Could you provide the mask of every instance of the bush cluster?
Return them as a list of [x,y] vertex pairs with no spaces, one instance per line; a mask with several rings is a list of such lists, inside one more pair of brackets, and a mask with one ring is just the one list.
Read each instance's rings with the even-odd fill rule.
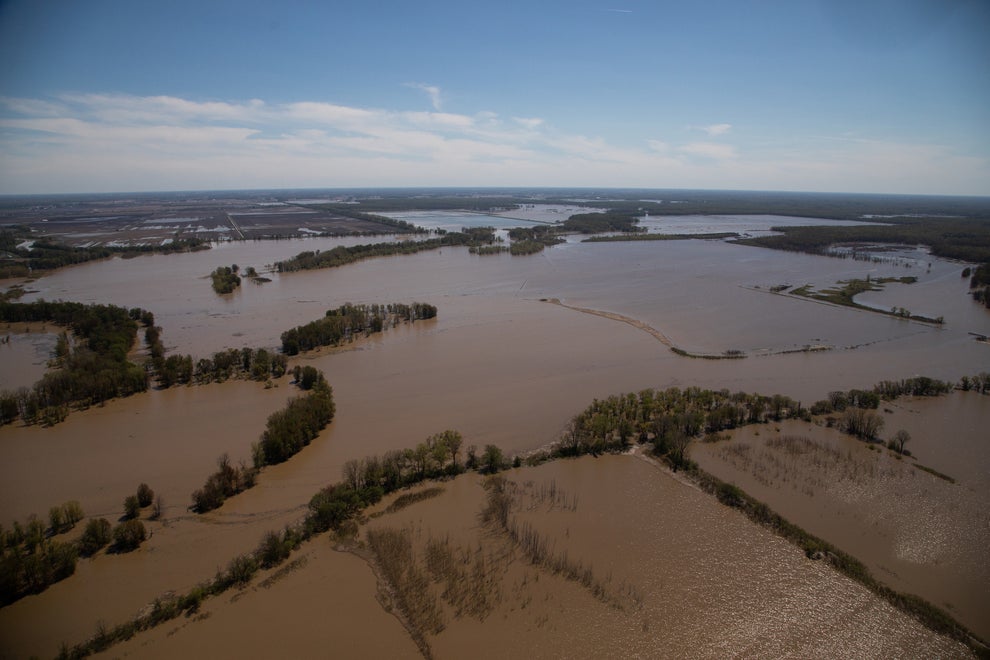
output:
[[417,253],[449,246],[469,246],[492,241],[482,238],[476,228],[458,232],[447,232],[438,237],[420,241],[411,240],[383,243],[365,244],[346,247],[339,246],[327,251],[305,251],[288,260],[276,262],[274,266],[279,273],[292,272],[303,270],[338,267],[370,258]]
[[219,294],[226,294],[232,292],[241,285],[241,279],[237,273],[237,268],[235,264],[234,266],[225,266],[219,267],[211,273],[212,286],[215,292]]
[[110,551],[116,553],[124,553],[132,551],[139,547],[147,538],[147,534],[144,524],[139,520],[131,520],[123,521],[113,529],[112,536],[113,543],[110,548]]
[[37,516],[32,515],[24,526],[15,521],[9,531],[0,527],[0,606],[8,604],[30,594],[39,593],[52,584],[66,578],[74,573],[79,550],[74,543],[58,541],[53,537],[70,529],[84,516],[78,502],[70,501],[58,507],[51,507],[49,514],[50,528],[46,530],[45,526]]
[[332,390],[320,374],[306,395],[290,400],[285,408],[270,415],[266,422],[266,427],[258,444],[253,447],[254,468],[283,462],[309,444],[333,419],[335,412]]
[[226,499],[249,488],[253,487],[258,469],[244,465],[233,467],[230,463],[229,456],[225,453],[217,459],[217,471],[210,475],[202,488],[197,490],[192,494],[193,510],[199,513],[203,513],[220,507]]
[[172,355],[166,358],[156,356],[152,351],[152,361],[161,387],[193,383],[202,384],[245,378],[261,382],[282,377],[287,371],[287,356],[265,350],[246,347],[239,349],[233,348],[215,353],[211,358],[202,358],[195,362],[191,355]]
[[70,328],[79,343],[71,349],[64,337],[57,348],[58,358],[61,368],[47,372],[32,388],[20,388],[17,392],[0,391],[0,424],[10,423],[19,417],[27,424],[39,423],[54,424],[64,419],[70,406],[84,408],[113,398],[145,391],[149,385],[145,370],[127,360],[127,355],[136,338],[137,328],[136,320],[148,314],[138,309],[130,310],[110,305],[85,305],[80,303],[39,301],[32,303],[0,302],[0,322],[48,322]]
[[362,335],[366,336],[394,326],[401,322],[413,322],[417,320],[433,318],[437,316],[437,307],[426,303],[415,302],[411,304],[393,303],[386,305],[355,305],[348,303],[338,308],[327,311],[324,318],[312,322],[283,332],[281,338],[283,354],[295,355],[302,351],[324,346],[338,346]]

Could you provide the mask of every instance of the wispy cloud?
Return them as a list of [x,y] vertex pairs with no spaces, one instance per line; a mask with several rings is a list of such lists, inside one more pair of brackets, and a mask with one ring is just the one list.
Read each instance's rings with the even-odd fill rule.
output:
[[559,131],[551,118],[504,116],[490,110],[469,114],[435,110],[414,112],[313,101],[278,104],[256,99],[241,101],[205,101],[175,97],[91,94],[42,99],[0,98],[0,193],[217,188],[421,185],[515,185],[720,188],[990,194],[990,161],[961,155],[946,147],[887,142],[867,138],[808,141],[806,137],[794,136],[802,147],[759,147],[725,139],[729,124],[698,127],[715,139],[680,142],[673,136],[655,135],[635,143],[618,143],[600,135]]
[[715,124],[693,127],[696,129],[704,132],[713,137],[721,136],[731,131],[732,125],[727,123],[719,123]]
[[544,120],[540,118],[529,118],[513,117],[513,120],[518,124],[530,130],[535,130],[539,128],[544,124]]
[[736,158],[736,151],[733,146],[719,143],[705,142],[692,142],[684,145],[678,148],[678,151],[689,155],[712,159],[721,160]]
[[429,97],[433,108],[438,111],[442,110],[442,100],[440,87],[421,83],[406,83],[406,86],[420,90],[426,93]]

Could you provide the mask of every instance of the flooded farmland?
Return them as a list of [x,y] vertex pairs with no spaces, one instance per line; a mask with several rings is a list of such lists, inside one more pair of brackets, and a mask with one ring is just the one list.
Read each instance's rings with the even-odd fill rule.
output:
[[[246,462],[268,416],[296,391],[287,375],[272,388],[241,382],[156,390],[77,413],[52,428],[10,426],[0,429],[0,465],[4,465],[0,518],[4,525],[74,498],[90,516],[119,517],[123,500],[143,480],[163,494],[168,509],[138,552],[81,561],[75,576],[0,610],[0,634],[7,657],[56,654],[60,642],[78,643],[97,628],[129,618],[167,590],[182,591],[210,577],[236,554],[254,549],[263,533],[299,520],[314,492],[338,479],[346,461],[411,446],[448,427],[462,432],[467,446],[499,445],[509,456],[537,449],[557,439],[571,417],[596,398],[651,387],[690,386],[787,395],[809,404],[830,392],[921,374],[953,381],[990,369],[990,351],[968,333],[990,334],[990,315],[971,301],[958,263],[933,259],[931,268],[778,252],[717,241],[566,243],[529,257],[478,256],[461,247],[361,262],[339,269],[267,275],[272,281],[218,297],[207,275],[221,264],[257,268],[308,251],[360,240],[314,239],[228,244],[206,252],[109,260],[67,268],[32,282],[27,300],[60,298],[153,310],[168,351],[202,357],[227,347],[278,347],[280,333],[344,303],[425,302],[438,306],[438,318],[388,330],[340,349],[303,354],[290,363],[317,366],[334,388],[337,416],[312,444],[286,463],[263,470],[257,485],[208,515],[186,510],[221,453]],[[577,499],[578,511],[520,509],[516,514],[606,582],[631,589],[637,601],[624,610],[609,606],[576,584],[513,559],[500,586],[501,600],[483,620],[450,615],[444,631],[427,639],[436,657],[456,657],[468,646],[502,656],[532,648],[534,656],[669,655],[965,655],[965,649],[934,635],[870,593],[639,457],[624,456],[561,462],[507,473],[512,482],[554,483]],[[885,458],[883,481],[854,482],[883,507],[866,512],[850,492],[818,486],[805,505],[774,483],[761,492],[752,472],[715,455],[748,491],[866,562],[894,587],[921,594],[986,636],[985,595],[990,585],[978,547],[986,538],[977,509],[986,490],[986,397],[972,394],[892,405],[886,429],[909,429],[918,462],[956,478],[954,485]],[[350,657],[413,656],[418,652],[396,619],[374,602],[376,578],[363,561],[318,539],[303,547],[305,562],[283,578],[208,602],[202,615],[145,633],[111,651],[112,656],[169,657],[191,649],[216,649],[235,627],[257,629],[276,612],[292,621],[300,655],[327,644],[312,607],[322,594]],[[469,475],[445,484],[445,494],[367,524],[407,530],[422,544],[432,534],[507,559],[515,551],[479,527],[485,495],[478,477]],[[916,284],[888,284],[877,300],[946,318],[940,327],[770,292],[778,285],[826,287],[868,273],[872,277],[915,275]],[[743,352],[744,359],[712,360],[680,356],[643,328],[574,307],[637,320],[688,353]],[[238,637],[237,654],[255,658],[272,655],[261,635]],[[937,548],[926,547],[910,526],[920,520],[944,534]],[[801,518],[827,499],[822,518]],[[783,429],[818,439],[817,429]],[[802,467],[804,480],[826,479]]]
[[[902,429],[909,432],[912,457],[904,458],[880,445],[868,445],[831,429],[795,420],[775,424],[747,427],[734,432],[730,441],[696,444],[691,454],[705,470],[735,484],[812,533],[830,540],[866,563],[873,573],[895,588],[920,595],[944,607],[979,634],[990,635],[990,622],[986,617],[990,602],[985,586],[990,582],[985,550],[990,541],[990,500],[990,465],[987,458],[986,431],[990,413],[982,395],[959,392],[933,400],[905,398],[885,404],[885,438]],[[936,470],[936,474],[920,469],[918,465]]]

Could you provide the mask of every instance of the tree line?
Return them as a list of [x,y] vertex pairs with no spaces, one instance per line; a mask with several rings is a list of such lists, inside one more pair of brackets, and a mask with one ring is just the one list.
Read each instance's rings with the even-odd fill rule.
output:
[[311,366],[296,368],[296,383],[308,394],[290,400],[284,408],[271,414],[266,421],[265,429],[259,441],[252,444],[253,465],[232,466],[226,453],[218,459],[217,470],[208,477],[205,485],[192,494],[192,509],[200,514],[220,507],[226,499],[254,486],[258,472],[265,466],[284,462],[310,443],[332,420],[335,414],[335,405],[331,388],[321,373]]
[[338,267],[366,259],[386,256],[405,255],[452,246],[469,246],[480,242],[473,231],[466,230],[461,232],[447,232],[437,237],[420,241],[409,240],[349,246],[338,246],[330,250],[322,251],[305,251],[288,260],[276,262],[273,267],[280,273],[293,272],[301,270],[317,269]]
[[715,439],[720,432],[747,425],[792,418],[811,420],[812,415],[843,414],[827,423],[864,440],[875,441],[883,425],[883,418],[874,412],[882,400],[890,400],[904,395],[937,396],[952,391],[952,383],[921,376],[895,381],[882,381],[870,390],[855,389],[831,392],[828,397],[805,408],[801,402],[782,395],[769,396],[724,390],[712,390],[695,387],[660,390],[650,389],[594,400],[590,406],[573,418],[561,438],[551,449],[530,456],[526,462],[534,464],[553,458],[624,451],[633,443],[647,443],[675,469],[692,466],[685,452],[690,440],[704,436]]
[[10,423],[19,417],[26,424],[42,423],[53,424],[64,419],[70,406],[83,408],[114,398],[145,391],[148,385],[148,376],[142,367],[128,361],[127,355],[136,338],[138,321],[153,325],[153,314],[138,308],[129,310],[111,305],[88,305],[72,302],[47,302],[42,300],[34,303],[0,302],[0,321],[15,322],[48,322],[71,329],[77,343],[73,347],[66,336],[59,337],[56,347],[56,360],[61,368],[48,372],[31,388],[0,392],[0,424]]
[[401,322],[414,322],[418,320],[436,318],[438,308],[427,303],[415,302],[411,304],[393,303],[385,305],[356,305],[349,303],[327,311],[324,318],[284,331],[281,336],[282,352],[286,355],[296,355],[300,352],[324,346],[338,346],[362,334],[366,336],[397,325]]
[[737,243],[791,251],[796,251],[831,256],[830,246],[842,243],[924,244],[930,247],[933,255],[950,259],[956,259],[973,263],[990,263],[990,218],[926,218],[902,217],[881,219],[883,224],[868,224],[849,226],[773,227],[774,231],[783,232],[778,235],[739,239]]
[[989,308],[990,308],[990,259],[987,262],[979,265],[973,270],[971,276],[969,274],[969,268],[963,270],[963,277],[970,276],[970,291],[973,298],[976,302],[980,303]]
[[[148,246],[111,247],[106,246],[74,247],[61,244],[49,239],[36,239],[27,231],[17,233],[10,230],[2,230],[0,234],[0,251],[11,255],[0,264],[0,278],[19,277],[29,276],[32,271],[46,271],[90,261],[109,258],[116,255],[126,256],[135,256],[147,253],[168,253],[194,251],[209,249],[209,244],[197,238],[178,239],[164,245]],[[30,242],[30,247],[18,247],[26,242]]]
[[260,348],[256,349],[245,347],[240,349],[232,348],[214,353],[211,357],[196,360],[190,355],[171,355],[164,358],[152,345],[151,352],[151,361],[160,387],[167,388],[175,385],[219,383],[232,379],[248,379],[260,382],[281,378],[287,371],[288,356]]
[[337,215],[354,219],[377,223],[386,226],[399,233],[424,233],[426,230],[406,221],[376,214],[355,210],[352,205],[346,204],[318,204],[314,205],[304,205],[310,208],[331,212]]
[[583,213],[571,215],[568,219],[561,224],[562,230],[586,234],[601,233],[615,231],[633,233],[646,231],[646,229],[637,226],[638,220],[638,213],[610,210],[602,213]]
[[[531,466],[544,461],[587,453],[624,450],[632,442],[652,442],[662,458],[678,468],[686,468],[697,483],[725,504],[739,508],[756,521],[771,528],[812,554],[827,551],[837,569],[861,582],[902,609],[917,613],[930,627],[942,626],[958,637],[959,625],[923,600],[898,594],[876,582],[859,562],[780,517],[736,487],[702,472],[684,454],[685,445],[670,439],[710,432],[716,429],[810,414],[810,410],[788,397],[716,391],[694,388],[650,390],[597,400],[575,418],[569,428],[550,450],[531,455],[525,462]],[[211,580],[197,585],[184,594],[159,599],[150,611],[110,629],[102,628],[91,639],[64,652],[65,657],[85,657],[181,615],[196,612],[205,599],[249,582],[259,570],[283,564],[300,545],[322,532],[354,533],[359,513],[396,490],[468,470],[493,473],[521,463],[518,456],[509,462],[497,446],[487,445],[479,456],[475,447],[467,447],[465,461],[460,461],[463,439],[457,431],[447,430],[428,438],[416,446],[345,463],[341,480],[321,489],[310,500],[305,518],[281,531],[268,531],[254,550],[236,557]],[[835,410],[835,402],[878,405],[883,396],[944,391],[948,384],[924,378],[885,382],[872,390],[852,390],[830,394],[829,400],[812,408]]]
[[[142,522],[136,519],[140,509],[151,505],[154,492],[144,482],[138,487],[137,494],[126,497],[124,520],[114,528],[106,518],[90,518],[80,537],[74,541],[65,541],[55,538],[72,530],[84,517],[82,506],[74,500],[50,508],[47,528],[37,515],[30,516],[24,525],[15,520],[8,530],[0,526],[0,606],[7,605],[25,596],[42,592],[49,586],[74,574],[79,557],[90,557],[106,546],[113,553],[128,552],[138,547],[146,538],[146,531]],[[160,514],[160,501],[155,510]]]

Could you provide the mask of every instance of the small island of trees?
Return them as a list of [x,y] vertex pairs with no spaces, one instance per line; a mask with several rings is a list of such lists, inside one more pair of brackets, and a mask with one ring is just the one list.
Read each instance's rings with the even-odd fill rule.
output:
[[324,318],[283,332],[281,338],[283,353],[290,356],[312,349],[325,346],[338,346],[361,335],[367,336],[404,322],[435,318],[437,314],[437,307],[426,303],[416,302],[410,304],[394,303],[383,305],[355,305],[348,303],[337,308],[328,310]]
[[226,294],[231,293],[241,285],[241,279],[238,274],[239,267],[235,264],[231,266],[225,266],[219,267],[211,273],[212,286],[216,293],[221,294]]

